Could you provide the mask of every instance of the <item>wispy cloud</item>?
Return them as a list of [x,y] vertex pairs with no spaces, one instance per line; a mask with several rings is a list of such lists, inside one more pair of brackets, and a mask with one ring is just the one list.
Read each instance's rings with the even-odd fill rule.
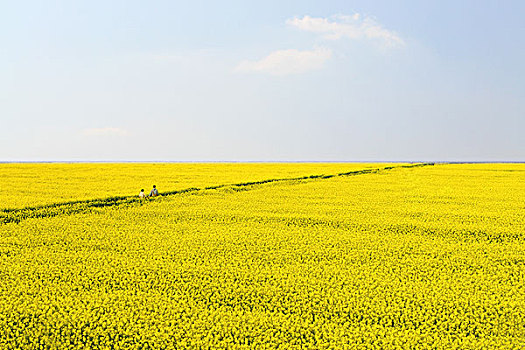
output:
[[262,72],[274,75],[280,75],[297,74],[322,68],[324,64],[332,55],[331,50],[324,48],[315,48],[317,49],[303,51],[292,49],[274,51],[267,56],[257,61],[243,61],[236,67],[236,71],[243,72]]
[[345,37],[351,39],[367,39],[376,41],[387,47],[398,47],[406,45],[404,41],[396,32],[384,28],[377,21],[370,17],[361,15],[357,13],[351,16],[345,15],[337,15],[329,18],[305,16],[301,18],[296,17],[286,21],[286,23],[299,29],[305,31],[321,34],[327,39],[336,40]]
[[106,128],[93,128],[85,129],[81,132],[87,136],[125,136],[129,134],[130,133],[126,130],[121,128],[108,127],[104,127]]

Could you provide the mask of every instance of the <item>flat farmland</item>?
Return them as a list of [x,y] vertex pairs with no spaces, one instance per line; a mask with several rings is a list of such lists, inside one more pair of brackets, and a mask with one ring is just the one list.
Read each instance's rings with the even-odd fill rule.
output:
[[389,164],[345,163],[198,163],[36,163],[0,163],[0,192],[3,193],[0,203],[0,209],[45,205],[64,202],[125,195],[126,196],[137,195],[143,187],[147,192],[154,184],[163,192],[195,187],[201,187],[252,181],[258,181],[276,178],[288,178],[309,175],[330,174],[348,171],[374,168],[387,166]]
[[[8,194],[2,205],[6,219],[20,211],[17,221],[0,221],[0,348],[143,348],[166,349],[194,348],[265,349],[283,348],[310,349],[519,349],[525,347],[525,164],[293,164],[191,164],[192,169],[176,164],[45,164],[0,165],[2,189],[15,183],[26,190],[19,198]],[[136,200],[139,188],[149,189],[154,182],[165,195],[151,200]],[[122,195],[122,199],[103,206],[91,206],[88,199]],[[44,167],[55,176],[42,175]],[[60,204],[74,199],[80,203]],[[23,172],[12,168],[16,166],[25,167]]]

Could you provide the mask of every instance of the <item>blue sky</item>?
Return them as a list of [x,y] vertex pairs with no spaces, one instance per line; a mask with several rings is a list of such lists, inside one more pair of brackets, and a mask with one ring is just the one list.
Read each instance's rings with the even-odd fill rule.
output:
[[214,160],[305,161],[419,160],[452,161],[525,161],[525,2],[521,1],[245,1],[149,1],[18,1],[5,3],[0,14],[0,161],[97,160],[144,160],[199,161]]

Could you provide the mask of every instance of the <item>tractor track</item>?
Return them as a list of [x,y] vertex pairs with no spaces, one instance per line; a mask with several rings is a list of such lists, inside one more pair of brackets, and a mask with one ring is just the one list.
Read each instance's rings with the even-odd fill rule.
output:
[[[97,209],[110,207],[136,205],[144,205],[150,201],[141,199],[136,196],[115,196],[113,197],[95,199],[63,202],[37,206],[11,209],[0,209],[0,224],[17,223],[30,218],[42,218],[92,212]],[[232,184],[225,184],[198,188],[194,187],[178,190],[163,192],[159,198],[170,196],[221,189],[244,190],[272,183],[287,183],[301,181],[328,179],[338,177],[352,176],[378,173],[395,169],[406,168],[413,168],[433,165],[436,163],[417,163],[413,164],[383,167],[381,168],[365,169],[334,174],[324,175],[313,175],[290,178],[281,178],[247,182]]]

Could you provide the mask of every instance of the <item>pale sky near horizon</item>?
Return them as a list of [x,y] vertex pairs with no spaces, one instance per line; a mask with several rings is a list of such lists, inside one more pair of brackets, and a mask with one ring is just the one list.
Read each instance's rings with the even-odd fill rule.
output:
[[525,161],[525,1],[256,1],[93,1],[15,1],[3,3],[0,18],[0,161],[156,161],[389,161]]

